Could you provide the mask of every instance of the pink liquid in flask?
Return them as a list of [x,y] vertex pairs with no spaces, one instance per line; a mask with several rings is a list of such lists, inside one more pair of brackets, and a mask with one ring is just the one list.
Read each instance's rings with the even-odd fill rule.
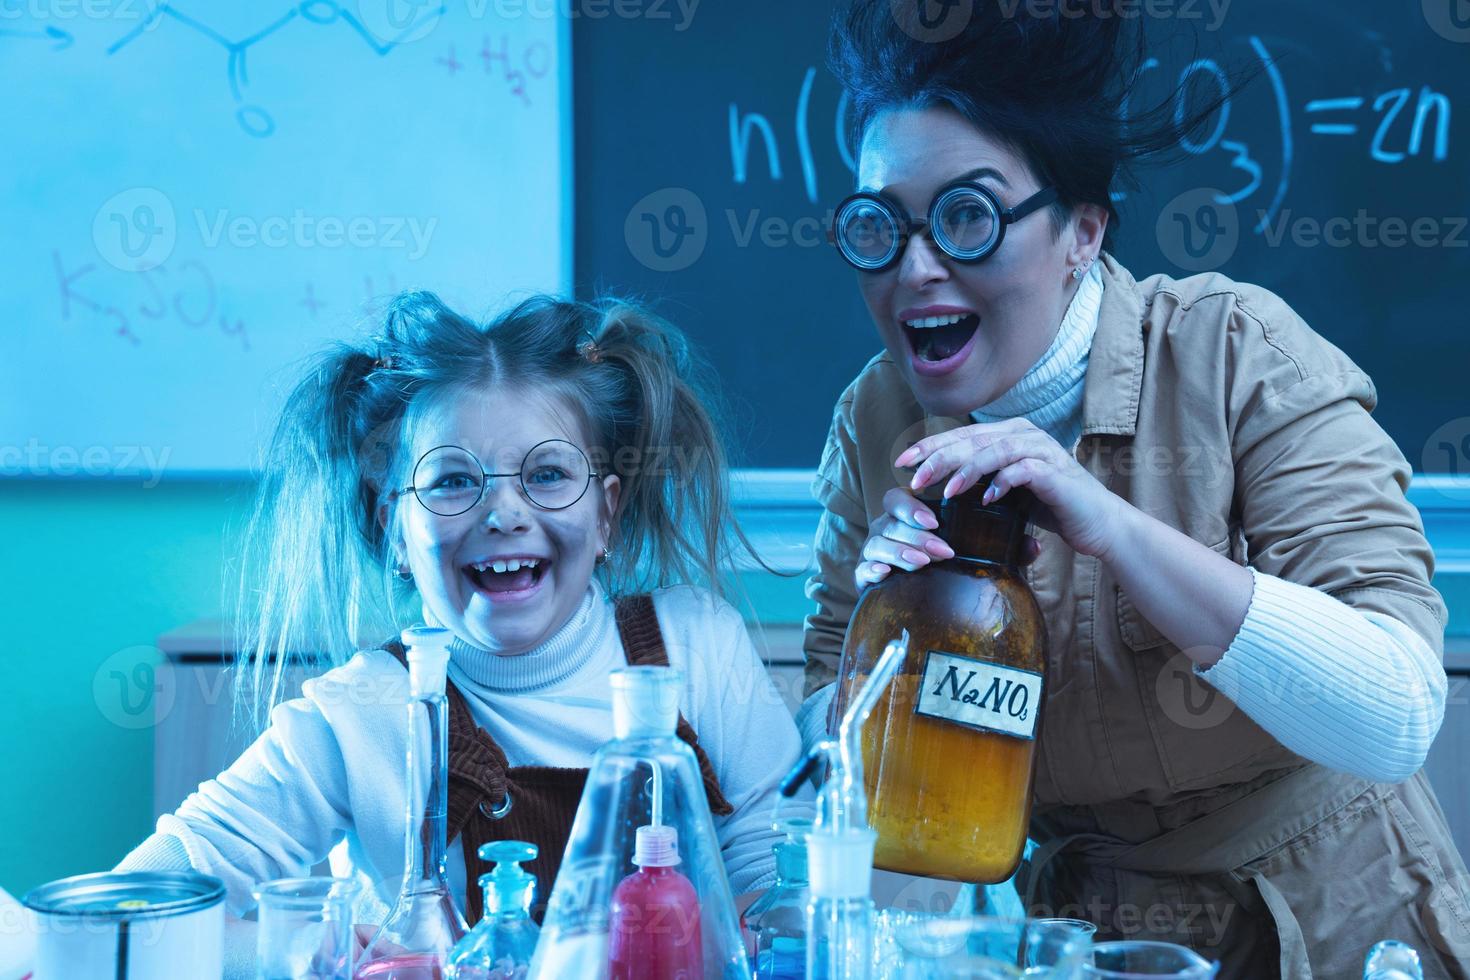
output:
[[408,954],[406,955],[376,961],[359,967],[354,974],[354,980],[443,980],[443,974],[441,958],[438,954]]

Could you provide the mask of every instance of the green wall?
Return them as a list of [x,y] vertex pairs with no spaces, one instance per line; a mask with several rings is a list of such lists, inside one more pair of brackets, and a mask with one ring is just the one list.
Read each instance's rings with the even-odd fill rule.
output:
[[3,530],[10,636],[4,655],[9,682],[0,693],[0,773],[5,803],[0,812],[0,887],[17,895],[49,879],[108,868],[151,831],[152,729],[145,723],[152,709],[147,700],[147,666],[162,659],[149,649],[161,633],[195,619],[220,615],[222,574],[227,525],[238,524],[250,491],[247,483],[192,482],[141,484],[10,481],[0,482],[0,526]]
[[[108,869],[150,832],[153,756],[149,670],[163,659],[153,646],[158,635],[194,620],[222,615],[225,560],[248,513],[252,483],[169,481],[150,487],[121,482],[0,481],[0,524],[5,542],[6,580],[15,583],[8,604],[12,641],[3,654],[11,682],[0,693],[0,785],[5,786],[0,822],[0,886],[15,896],[54,878]],[[802,578],[746,577],[746,596],[766,622],[799,622],[806,610]]]

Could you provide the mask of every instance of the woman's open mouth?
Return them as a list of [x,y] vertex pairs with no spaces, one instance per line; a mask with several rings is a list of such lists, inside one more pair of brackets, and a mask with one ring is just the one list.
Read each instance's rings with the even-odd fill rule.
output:
[[496,559],[473,563],[464,567],[463,571],[470,580],[476,591],[492,601],[503,601],[529,598],[538,591],[551,561],[543,558],[518,557],[506,559]]
[[911,363],[916,373],[930,377],[946,374],[958,367],[968,354],[978,330],[979,316],[972,313],[948,313],[939,315],[901,320],[901,328],[911,350]]

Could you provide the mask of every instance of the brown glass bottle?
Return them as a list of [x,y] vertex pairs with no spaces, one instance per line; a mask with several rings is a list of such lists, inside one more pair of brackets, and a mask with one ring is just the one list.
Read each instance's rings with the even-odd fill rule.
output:
[[863,593],[848,627],[838,679],[836,718],[866,677],[887,643],[909,630],[908,659],[862,729],[869,823],[878,833],[874,865],[886,870],[979,883],[996,883],[1012,876],[1024,852],[1045,673],[1045,629],[1038,603],[1019,571],[1031,494],[1016,489],[988,507],[980,504],[988,479],[940,506],[938,533],[957,555],[910,573],[899,570]]

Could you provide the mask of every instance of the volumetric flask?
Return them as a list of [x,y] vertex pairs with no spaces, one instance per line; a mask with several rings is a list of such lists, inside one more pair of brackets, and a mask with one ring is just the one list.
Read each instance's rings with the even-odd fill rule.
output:
[[272,880],[263,884],[254,893],[259,904],[258,917],[257,980],[349,980],[354,947],[353,913],[361,885],[353,880],[323,877]]

